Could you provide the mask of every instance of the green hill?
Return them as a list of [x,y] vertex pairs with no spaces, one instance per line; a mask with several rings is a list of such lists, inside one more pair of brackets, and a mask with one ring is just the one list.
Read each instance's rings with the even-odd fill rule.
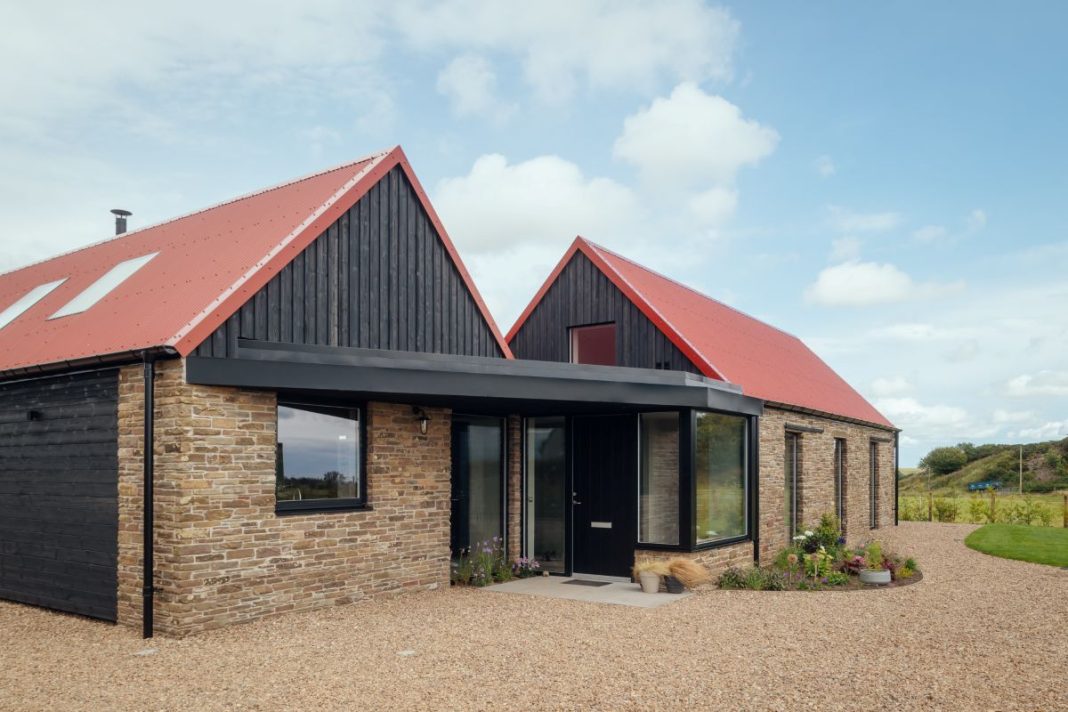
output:
[[[930,485],[932,492],[945,494],[967,492],[967,484],[991,480],[1000,480],[1005,489],[1014,491],[1018,488],[1020,445],[974,445],[962,442],[958,447],[965,453],[966,464],[955,471],[930,477]],[[1023,445],[1023,471],[1024,491],[1037,493],[1068,490],[1068,437],[1062,440]],[[924,467],[916,468],[901,468],[900,491],[907,494],[924,493],[928,488],[928,475]]]

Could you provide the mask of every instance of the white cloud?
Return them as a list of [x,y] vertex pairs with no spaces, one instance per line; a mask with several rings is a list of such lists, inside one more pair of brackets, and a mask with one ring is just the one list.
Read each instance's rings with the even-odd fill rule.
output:
[[466,54],[455,58],[439,73],[436,85],[438,92],[448,97],[454,113],[458,116],[476,116],[499,123],[505,121],[516,109],[516,105],[502,102],[496,98],[496,75],[491,64],[482,56]]
[[622,134],[615,142],[613,152],[615,157],[636,166],[644,178],[651,183],[675,186],[714,185],[731,185],[741,167],[756,164],[774,150],[780,138],[775,131],[743,116],[739,108],[720,96],[707,94],[694,84],[684,83],[676,87],[669,97],[655,99],[651,105],[626,118]]
[[853,260],[826,268],[819,273],[815,282],[806,289],[805,298],[807,302],[829,306],[864,306],[900,302],[916,299],[929,299],[960,291],[964,286],[963,282],[944,284],[931,282],[917,283],[910,276],[891,264]]
[[828,207],[830,226],[840,233],[869,232],[885,232],[895,228],[903,221],[899,213],[891,212],[859,213],[842,207],[833,205]]
[[522,4],[494,2],[490,0],[446,0],[438,2],[401,2],[396,11],[397,29],[414,48],[427,50],[458,49],[517,58],[525,80],[543,100],[558,102],[569,98],[581,84],[596,88],[652,90],[657,82],[724,80],[732,75],[731,63],[740,27],[727,10],[708,6],[697,0],[668,0],[656,3],[621,3],[608,0],[551,0],[547,2]]
[[697,194],[689,199],[689,208],[699,224],[707,226],[715,226],[723,223],[732,216],[736,208],[738,200],[738,194],[736,190],[719,187],[715,187]]
[[1016,397],[1041,396],[1068,396],[1068,371],[1043,370],[1033,374],[1023,374],[1013,378],[1007,382],[1005,391],[1008,395]]
[[1033,440],[1046,440],[1059,439],[1068,435],[1068,420],[1051,421],[1039,426],[1032,428],[1023,428],[1016,432],[1015,436],[1020,439]]
[[948,341],[980,337],[987,334],[986,330],[963,326],[944,327],[922,322],[905,322],[874,328],[865,333],[867,337],[900,341],[913,342]]
[[926,225],[914,231],[913,236],[917,241],[925,243],[932,243],[943,239],[948,235],[948,231],[944,226],[938,225]]
[[987,223],[987,216],[984,210],[976,209],[970,212],[966,220],[966,224],[969,231],[977,231],[983,229]]
[[843,237],[833,240],[830,256],[831,261],[840,262],[859,259],[861,251],[862,241],[855,237]]
[[836,167],[831,157],[827,155],[820,155],[813,163],[814,168],[821,177],[826,178],[833,176],[836,172]]
[[966,410],[959,407],[939,404],[927,405],[911,397],[889,397],[876,399],[874,405],[898,427],[914,433],[922,433],[925,438],[940,437],[974,437],[975,429]]
[[1004,424],[1011,423],[1026,422],[1033,419],[1036,414],[1032,411],[1010,411],[1003,409],[995,409],[992,414],[992,418],[995,423]]
[[871,391],[875,397],[882,397],[897,396],[912,391],[913,387],[908,380],[901,376],[897,376],[890,378],[880,377],[875,379],[871,385]]

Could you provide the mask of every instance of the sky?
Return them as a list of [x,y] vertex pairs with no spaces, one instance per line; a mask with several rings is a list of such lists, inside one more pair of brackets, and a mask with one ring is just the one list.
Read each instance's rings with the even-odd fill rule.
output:
[[402,145],[503,331],[507,329],[578,233],[802,338],[902,430],[901,464],[909,467],[933,447],[960,442],[1027,442],[1068,436],[1068,170],[1068,50],[1062,36],[1068,13],[1064,3],[705,3],[570,0],[519,5],[478,0],[367,2],[313,0],[299,3],[179,3],[8,3],[0,12],[0,226],[0,270],[6,271],[110,235],[114,206],[133,210],[132,229],[398,144]]

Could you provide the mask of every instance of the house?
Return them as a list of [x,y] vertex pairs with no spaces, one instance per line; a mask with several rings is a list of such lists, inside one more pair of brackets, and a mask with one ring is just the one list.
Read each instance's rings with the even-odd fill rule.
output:
[[[805,399],[733,370],[717,371],[702,358],[704,343],[661,302],[668,320],[645,316],[634,291],[570,293],[574,314],[551,309],[577,255],[610,254],[580,240],[507,340],[502,336],[400,147],[0,275],[0,597],[179,636],[270,615],[449,585],[451,553],[499,536],[511,557],[534,555],[553,573],[624,577],[636,557],[685,553],[717,567],[765,555],[787,539],[782,515],[784,443],[796,434],[796,523],[830,505],[831,462],[822,443],[842,437],[851,536],[861,536],[863,441],[878,458],[877,526],[891,521],[893,428],[826,369]],[[817,400],[828,383],[849,403]],[[736,348],[764,348],[759,338],[738,340]],[[602,316],[609,305],[628,319]],[[546,344],[537,345],[534,329],[544,329]]]
[[[806,525],[815,523],[823,512],[837,514],[848,540],[860,541],[872,530],[897,521],[897,429],[799,339],[606,249],[578,237],[506,336],[516,358],[689,372],[740,386],[744,394],[764,400],[764,412],[750,431],[724,415],[682,411],[682,428],[672,423],[665,434],[641,421],[643,452],[660,453],[657,438],[695,437],[694,460],[683,464],[677,476],[672,462],[661,468],[643,458],[638,491],[638,557],[680,543],[686,550],[710,551],[706,558],[724,558],[724,545],[746,559],[746,541],[755,541],[755,558],[767,560]],[[680,487],[690,495],[679,500],[679,519],[664,528],[662,503],[673,498]],[[736,451],[728,463],[720,452],[727,441]],[[752,442],[752,462],[745,461],[746,445]]]

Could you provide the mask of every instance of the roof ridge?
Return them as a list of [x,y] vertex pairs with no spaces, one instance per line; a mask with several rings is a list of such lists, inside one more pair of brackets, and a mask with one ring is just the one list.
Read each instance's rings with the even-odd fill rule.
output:
[[135,236],[146,231],[241,201],[274,191],[336,171],[370,161],[377,161],[395,151],[399,147],[377,151],[359,158],[276,184],[233,197],[214,204],[156,222],[146,226],[71,249],[21,266],[5,272],[0,272],[1,278],[50,261],[109,243]]
[[792,333],[756,317],[740,309],[715,298],[658,271],[641,264],[610,249],[584,238],[579,238],[595,249],[607,253],[659,278],[663,279],[696,295],[779,332],[796,340],[802,341],[798,336]]

